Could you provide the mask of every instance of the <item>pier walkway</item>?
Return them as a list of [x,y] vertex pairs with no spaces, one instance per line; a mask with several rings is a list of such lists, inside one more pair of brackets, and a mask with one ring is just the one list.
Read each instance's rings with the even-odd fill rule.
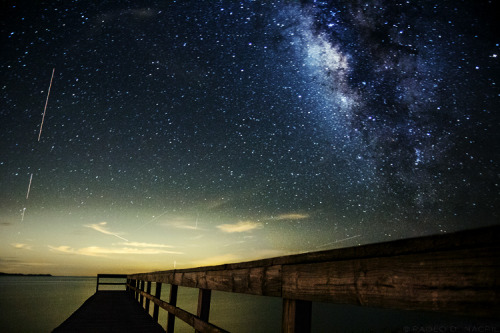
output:
[[153,321],[149,315],[144,310],[139,303],[134,300],[127,291],[114,291],[98,291],[92,296],[71,316],[57,328],[53,331],[54,333],[73,332],[135,332],[156,333],[165,332],[159,324]]

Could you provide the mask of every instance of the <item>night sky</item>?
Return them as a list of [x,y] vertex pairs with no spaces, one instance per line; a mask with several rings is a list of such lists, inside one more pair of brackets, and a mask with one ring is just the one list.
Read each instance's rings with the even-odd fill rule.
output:
[[[499,102],[500,46],[498,8],[492,1],[220,1],[101,1],[1,2],[0,109],[0,271],[63,274],[127,273],[208,265],[364,244],[479,227],[499,223]],[[39,142],[40,126],[54,67],[54,74]]]

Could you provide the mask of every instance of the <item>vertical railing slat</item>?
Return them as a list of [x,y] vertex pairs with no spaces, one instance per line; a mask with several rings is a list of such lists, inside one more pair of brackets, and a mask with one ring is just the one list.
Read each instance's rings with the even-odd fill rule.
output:
[[[144,297],[141,292],[140,297],[140,303],[141,307],[145,308],[144,307]],[[140,282],[140,291],[144,291],[144,286],[145,282],[146,281],[142,280]]]
[[[211,290],[209,289],[200,289],[199,292],[198,303],[197,312],[197,316],[202,320],[206,322],[210,321],[209,320],[210,305],[211,299]],[[195,332],[200,332],[196,330],[195,330]]]
[[287,299],[283,298],[282,333],[307,333],[311,332],[312,304],[312,302],[299,300]]
[[[148,297],[146,300],[145,310],[147,314],[148,313],[149,315],[150,304],[150,300]],[[146,292],[149,294],[151,294],[151,281],[148,281],[147,284]]]
[[[153,309],[153,320],[156,322],[158,322],[159,314],[159,305],[155,303]],[[156,282],[155,293],[155,298],[160,299],[161,293],[161,289],[162,285],[160,282]]]
[[[176,306],[177,302],[178,288],[178,286],[172,284],[170,289],[169,302],[172,306]],[[172,333],[174,332],[175,322],[175,315],[169,312],[167,316],[167,326],[166,333]]]
[[136,291],[135,298],[137,302],[139,302],[140,288],[140,280],[136,280],[136,289],[137,287]]

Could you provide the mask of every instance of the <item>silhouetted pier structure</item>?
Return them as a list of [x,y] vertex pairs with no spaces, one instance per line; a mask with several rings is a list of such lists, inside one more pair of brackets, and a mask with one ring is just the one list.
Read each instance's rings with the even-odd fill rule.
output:
[[[168,311],[166,332],[174,332],[175,319],[179,318],[199,332],[227,332],[209,322],[211,290],[277,297],[283,298],[282,332],[311,332],[312,302],[325,302],[407,310],[419,310],[473,316],[480,318],[498,318],[500,314],[500,225],[479,229],[354,247],[215,266],[116,276],[104,274],[98,275],[97,292],[54,332],[113,332],[158,332],[163,330],[157,323],[160,309]],[[178,286],[199,289],[197,313],[190,313],[176,306]],[[126,277],[126,291],[99,291],[102,278]],[[161,289],[164,284],[170,285],[168,301],[161,299]],[[148,315],[153,305],[153,315]]]

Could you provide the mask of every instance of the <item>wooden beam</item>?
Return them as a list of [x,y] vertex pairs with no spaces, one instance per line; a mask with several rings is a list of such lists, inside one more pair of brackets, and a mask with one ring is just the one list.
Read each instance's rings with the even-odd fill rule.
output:
[[[143,293],[140,293],[140,303],[141,307],[145,308],[144,307],[144,298]],[[144,286],[145,282],[146,281],[142,280],[140,282],[140,291],[144,291]]]
[[[208,322],[209,320],[210,307],[211,297],[211,290],[209,289],[200,289],[199,292],[198,302],[197,313],[198,318],[204,322]],[[202,331],[196,330],[195,331],[196,333],[200,332]]]
[[[153,320],[156,322],[158,322],[159,318],[159,305],[155,303],[153,309]],[[156,282],[155,293],[155,298],[160,299],[161,297],[161,290],[162,284],[158,282]]]
[[273,258],[248,262],[198,268],[128,275],[132,279],[139,279],[195,288],[280,297],[297,300],[351,304],[400,309],[438,311],[495,318],[500,312],[500,284],[498,278],[500,274],[500,225],[474,230],[467,230],[451,234],[436,235],[340,249]]
[[312,306],[312,302],[308,301],[293,300],[284,298],[283,302],[282,329],[282,333],[310,333],[311,331]]
[[[169,304],[175,307],[177,303],[178,287],[177,285],[171,285],[170,287]],[[167,326],[166,333],[174,333],[175,323],[175,315],[169,312],[167,318]]]
[[228,270],[205,271],[173,272],[158,272],[132,275],[134,277],[148,281],[154,281],[186,287],[250,294],[257,295],[274,296],[281,297],[281,266],[270,266],[268,267],[256,267]]
[[128,277],[128,275],[126,274],[96,274],[101,278],[122,278],[124,279]]
[[461,250],[455,250],[403,255],[388,257],[357,259],[310,264],[288,265],[283,267],[283,298],[325,302],[341,303],[386,308],[392,308],[409,310],[445,311],[450,313],[483,316],[490,316],[494,313],[500,313],[500,287],[498,281],[500,274],[500,260],[498,256],[498,247]]
[[[145,309],[146,313],[150,314],[149,313],[150,303],[150,299],[147,298],[146,300]],[[147,284],[146,292],[149,294],[151,294],[151,286],[152,282],[150,281],[148,281]]]
[[[227,333],[229,332],[210,323],[206,322],[202,320],[197,316],[177,307],[170,304],[169,303],[157,298],[152,295],[149,295],[144,292],[142,292],[146,298],[149,298],[152,302],[156,304],[163,309],[173,314],[178,318],[182,320],[192,327],[201,332],[212,333]],[[140,292],[137,288],[136,290]]]
[[127,283],[125,282],[99,282],[99,285],[124,285]]
[[135,282],[136,284],[136,288],[135,293],[136,291],[135,300],[139,302],[140,291],[140,287],[141,281],[140,280],[136,280]]
[[136,288],[138,287],[137,282],[138,281],[134,279],[133,281],[132,279],[132,287],[133,287],[132,289],[134,298],[137,300],[137,290]]

